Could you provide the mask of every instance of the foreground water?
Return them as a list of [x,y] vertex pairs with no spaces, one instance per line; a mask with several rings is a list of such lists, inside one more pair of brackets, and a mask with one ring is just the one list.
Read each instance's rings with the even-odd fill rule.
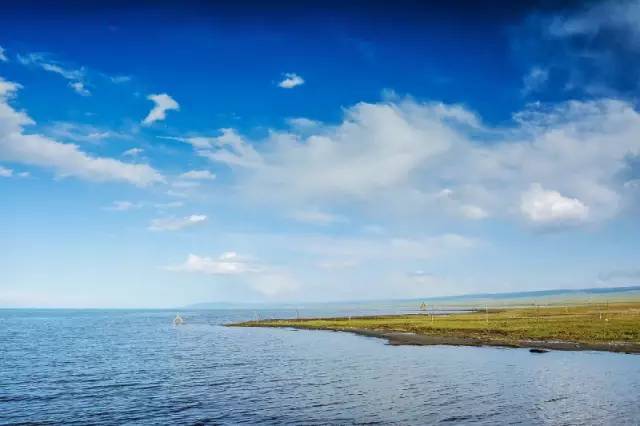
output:
[[[224,323],[254,318],[253,311],[195,311],[182,313],[187,323],[179,327],[172,326],[173,311],[100,311],[0,310],[0,424],[26,423],[101,424],[356,424],[366,423],[429,424],[433,423],[524,424],[638,424],[640,420],[640,356],[592,352],[552,352],[541,356],[514,349],[449,347],[391,347],[381,340],[342,333],[222,327]],[[292,312],[263,312],[264,316],[292,316]]]

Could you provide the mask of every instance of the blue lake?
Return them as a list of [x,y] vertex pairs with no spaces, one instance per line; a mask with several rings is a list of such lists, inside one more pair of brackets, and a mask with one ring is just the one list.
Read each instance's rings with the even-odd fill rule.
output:
[[[175,328],[172,323],[175,311],[126,310],[0,310],[0,424],[35,422],[57,424],[434,424],[640,424],[640,356],[597,352],[552,352],[540,355],[517,349],[451,347],[393,347],[383,340],[336,332],[233,328],[223,327],[225,323],[254,318],[254,311],[232,310],[181,312],[187,324]],[[262,316],[291,317],[292,311],[262,312]]]

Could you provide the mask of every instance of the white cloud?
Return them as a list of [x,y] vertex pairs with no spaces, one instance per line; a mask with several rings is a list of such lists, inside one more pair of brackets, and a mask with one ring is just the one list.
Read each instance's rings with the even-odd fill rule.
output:
[[640,179],[633,179],[623,183],[624,188],[631,189],[640,189]]
[[8,161],[53,169],[61,177],[71,176],[96,181],[120,181],[129,183],[139,186],[144,186],[163,181],[162,175],[150,166],[143,164],[129,164],[110,158],[93,156],[82,151],[76,145],[61,143],[39,134],[25,132],[26,127],[36,123],[23,111],[17,111],[8,103],[11,98],[20,87],[20,85],[0,79],[0,159]]
[[96,144],[108,139],[126,139],[131,137],[125,134],[87,124],[74,123],[68,122],[55,122],[44,127],[44,131],[48,136],[68,141],[90,143]]
[[123,75],[119,75],[115,76],[110,76],[109,79],[114,83],[119,84],[126,83],[132,80],[132,78],[131,76]]
[[83,96],[90,96],[91,92],[90,91],[86,89],[84,83],[80,82],[73,82],[69,83],[69,86],[72,87],[75,92]]
[[284,205],[288,211],[305,210],[310,203],[323,211],[347,205],[368,209],[378,214],[382,211],[421,215],[440,215],[477,220],[488,217],[517,219],[522,215],[530,219],[520,207],[522,194],[528,190],[532,182],[579,200],[588,210],[588,219],[581,223],[606,220],[617,214],[625,203],[637,202],[630,198],[633,191],[625,191],[623,171],[629,168],[629,160],[640,155],[640,115],[631,104],[620,100],[569,101],[553,105],[533,104],[515,115],[511,125],[492,128],[484,125],[477,116],[461,107],[434,103],[418,103],[410,99],[373,104],[361,103],[345,110],[345,119],[337,125],[320,124],[312,132],[272,131],[265,140],[251,141],[231,129],[224,129],[222,136],[207,139],[206,147],[196,148],[198,154],[233,168],[238,190],[253,201]]
[[170,110],[179,110],[179,104],[172,98],[166,93],[160,94],[151,94],[146,98],[153,101],[155,105],[148,114],[145,118],[142,123],[145,125],[150,125],[155,122],[164,120],[166,117],[166,112]]
[[365,198],[375,192],[402,185],[408,181],[412,172],[429,157],[445,150],[455,136],[451,131],[434,120],[418,120],[414,123],[408,122],[399,108],[389,104],[374,105],[370,104],[359,104],[348,111],[344,123],[335,127],[327,127],[305,138],[289,133],[273,133],[263,153],[256,152],[252,145],[234,132],[225,129],[225,135],[234,138],[234,146],[223,146],[213,155],[208,156],[211,160],[225,163],[232,166],[250,169],[250,176],[257,180],[249,185],[266,185],[309,198],[331,198],[343,196]]
[[177,272],[188,272],[214,276],[240,279],[240,283],[268,298],[279,298],[292,295],[300,287],[289,273],[260,263],[249,257],[244,257],[233,251],[228,251],[215,258],[190,254],[182,264],[164,267],[167,270]]
[[299,210],[292,212],[289,216],[293,219],[299,222],[311,224],[316,225],[322,225],[324,226],[347,221],[344,217],[325,212],[318,210],[310,210]]
[[250,143],[246,141],[236,132],[232,129],[221,129],[221,135],[216,137],[208,138],[189,138],[185,140],[195,146],[194,143],[199,144],[198,154],[213,161],[225,164],[231,167],[237,167],[249,169],[254,169],[262,166],[262,158]]
[[216,175],[207,170],[193,170],[183,173],[179,176],[181,179],[194,180],[215,180]]
[[69,81],[69,85],[74,91],[82,96],[90,96],[91,92],[86,88],[86,71],[84,68],[76,69],[70,69],[63,67],[60,63],[49,60],[46,55],[39,53],[32,53],[25,55],[18,55],[18,60],[22,65],[35,66],[49,72],[57,74]]
[[8,178],[13,177],[26,178],[30,176],[30,173],[26,171],[18,172],[17,173],[12,169],[6,167],[0,166],[0,177],[3,177]]
[[478,220],[485,219],[490,215],[482,208],[477,206],[471,205],[463,205],[459,208],[461,208],[461,212],[463,216],[469,219]]
[[317,267],[323,269],[330,271],[337,271],[354,268],[360,264],[356,260],[350,259],[343,260],[337,259],[333,259],[331,260],[327,260],[321,261],[316,264]]
[[310,130],[316,128],[322,124],[321,122],[302,117],[296,117],[294,118],[290,118],[286,120],[287,124],[291,127],[297,130]]
[[123,152],[122,154],[123,156],[136,157],[142,154],[144,151],[142,148],[134,147]]
[[235,252],[230,251],[223,253],[217,258],[206,257],[190,254],[184,263],[176,266],[170,266],[166,269],[173,271],[195,272],[213,275],[235,275],[258,272],[262,269],[257,265],[253,264],[251,260],[246,258],[241,257]]
[[107,210],[116,211],[126,211],[136,209],[138,209],[142,207],[142,203],[136,203],[128,201],[114,201],[111,205],[106,207],[105,209]]
[[580,8],[579,12],[555,17],[552,21],[548,29],[549,34],[558,37],[569,37],[579,35],[594,35],[606,29],[621,29],[630,32],[635,39],[636,46],[640,47],[640,31],[638,28],[637,23],[640,18],[640,1],[636,0],[628,1],[608,1],[598,2],[584,8]]
[[287,89],[291,89],[305,83],[304,79],[295,73],[284,73],[284,79],[278,83],[279,87]]
[[12,177],[13,175],[13,170],[2,166],[0,166],[0,177]]
[[6,52],[4,48],[1,45],[0,48],[0,62],[7,62],[8,60],[8,59],[5,53]]
[[193,180],[178,180],[173,182],[172,181],[171,186],[174,188],[179,188],[183,189],[188,188],[193,188],[201,186],[201,182]]
[[[263,236],[261,242],[274,250],[290,251],[299,255],[303,254],[314,260],[315,264],[324,269],[342,269],[349,268],[364,264],[386,265],[392,268],[397,264],[408,261],[425,261],[452,254],[458,254],[474,248],[480,244],[478,240],[457,234],[443,234],[443,235],[412,237],[395,237],[375,236],[345,237],[318,235],[290,235],[286,237],[273,237]],[[255,237],[256,245],[260,239]]]
[[155,207],[159,209],[165,209],[178,208],[184,206],[184,203],[180,201],[172,201],[174,202],[161,203],[157,203],[156,202]]
[[461,200],[461,195],[457,192],[449,188],[442,188],[432,197],[446,209],[454,214],[454,215],[463,217],[472,220],[480,220],[489,217],[489,213],[481,207],[470,204],[464,204]]
[[522,196],[521,205],[521,209],[524,215],[532,222],[545,225],[561,223],[582,222],[588,219],[589,213],[589,208],[576,198],[568,198],[556,191],[550,190],[545,190],[539,183],[534,183]]
[[528,94],[542,88],[548,80],[549,76],[548,70],[537,66],[533,66],[530,70],[528,74],[523,78],[523,93]]
[[213,147],[217,139],[216,137],[182,137],[162,136],[158,136],[159,139],[172,140],[186,143],[190,145],[195,149],[208,149]]
[[207,215],[192,215],[181,218],[163,218],[153,219],[148,229],[152,231],[175,231],[203,224],[207,221]]

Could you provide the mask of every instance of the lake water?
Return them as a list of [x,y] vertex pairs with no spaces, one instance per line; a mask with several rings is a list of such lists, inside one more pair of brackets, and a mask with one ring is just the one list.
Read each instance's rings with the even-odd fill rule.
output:
[[[222,327],[223,323],[254,318],[254,311],[200,311],[182,312],[186,325],[173,327],[174,311],[112,311],[0,310],[0,424],[35,422],[55,424],[434,424],[640,424],[640,356],[592,352],[554,352],[538,355],[517,349],[446,347],[392,347],[383,340],[336,332],[233,328]],[[263,316],[292,316],[292,312],[263,312]]]

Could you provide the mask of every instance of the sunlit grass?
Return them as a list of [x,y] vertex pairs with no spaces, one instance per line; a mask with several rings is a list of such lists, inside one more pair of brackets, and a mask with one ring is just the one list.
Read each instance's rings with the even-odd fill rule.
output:
[[640,302],[618,302],[610,303],[558,306],[544,306],[521,308],[504,308],[443,315],[419,314],[383,316],[301,319],[270,319],[240,323],[233,326],[254,327],[290,327],[310,329],[341,330],[367,330],[387,332],[407,332],[427,335],[485,339],[498,339],[506,342],[527,340],[560,341],[583,343],[598,343],[615,342],[640,343]]

